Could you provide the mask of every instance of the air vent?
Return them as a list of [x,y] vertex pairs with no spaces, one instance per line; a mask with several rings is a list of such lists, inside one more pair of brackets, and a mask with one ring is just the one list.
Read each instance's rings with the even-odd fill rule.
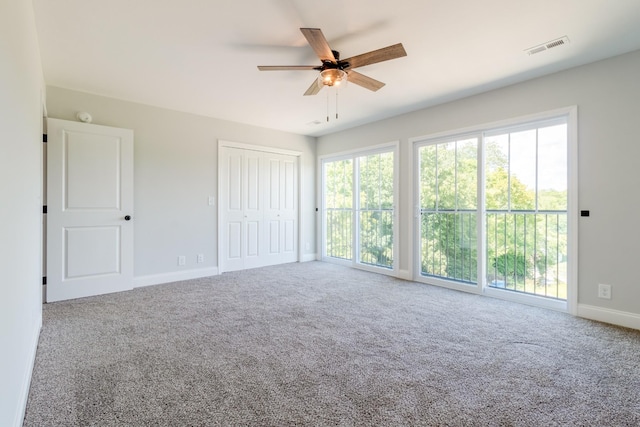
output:
[[545,43],[525,50],[528,55],[532,55],[554,48],[568,44],[569,40],[567,36],[550,41]]

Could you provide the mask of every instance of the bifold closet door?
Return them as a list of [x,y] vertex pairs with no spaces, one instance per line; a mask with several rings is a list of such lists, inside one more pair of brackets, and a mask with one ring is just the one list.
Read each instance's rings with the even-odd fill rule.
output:
[[297,157],[274,153],[227,147],[220,147],[221,209],[221,271],[230,271],[297,261],[298,206],[297,193]]
[[297,177],[297,158],[292,156],[266,153],[265,158],[266,176],[265,197],[265,227],[266,237],[265,242],[267,246],[265,250],[266,261],[268,265],[297,261],[298,222]]

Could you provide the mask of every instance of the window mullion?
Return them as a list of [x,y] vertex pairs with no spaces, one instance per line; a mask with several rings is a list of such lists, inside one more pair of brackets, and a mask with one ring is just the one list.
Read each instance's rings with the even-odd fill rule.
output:
[[353,253],[352,262],[354,265],[360,262],[360,237],[359,233],[360,223],[359,219],[361,206],[360,205],[360,161],[361,157],[354,157],[353,164],[353,178],[352,180],[353,184],[352,191],[353,195],[352,212],[352,241]]
[[477,162],[477,203],[476,207],[477,211],[476,224],[478,237],[476,246],[477,254],[477,283],[483,291],[486,286],[487,270],[486,232],[486,200],[485,181],[486,177],[485,170],[485,134],[478,135]]

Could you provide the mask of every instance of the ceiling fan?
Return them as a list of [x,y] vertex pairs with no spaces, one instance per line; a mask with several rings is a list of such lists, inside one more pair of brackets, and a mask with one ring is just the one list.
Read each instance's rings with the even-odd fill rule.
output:
[[341,60],[338,52],[331,49],[321,30],[317,28],[299,28],[322,62],[320,66],[309,65],[293,66],[258,66],[259,71],[304,70],[315,70],[320,71],[320,77],[315,79],[304,95],[315,95],[325,86],[334,86],[346,81],[356,84],[372,91],[377,91],[386,84],[355,71],[355,68],[402,57],[407,55],[404,46],[400,43]]

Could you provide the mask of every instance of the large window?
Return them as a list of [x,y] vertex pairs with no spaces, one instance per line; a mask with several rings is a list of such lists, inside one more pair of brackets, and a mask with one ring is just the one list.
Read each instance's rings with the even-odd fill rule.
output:
[[378,268],[394,269],[394,225],[395,148],[384,149],[335,159],[326,159],[322,161],[323,179],[322,187],[323,207],[323,255],[325,259],[340,260]]
[[417,142],[416,149],[418,171],[419,235],[419,273],[422,277],[545,297],[549,299],[566,300],[568,276],[568,139],[567,118],[563,117],[504,128],[482,131],[466,136]]

